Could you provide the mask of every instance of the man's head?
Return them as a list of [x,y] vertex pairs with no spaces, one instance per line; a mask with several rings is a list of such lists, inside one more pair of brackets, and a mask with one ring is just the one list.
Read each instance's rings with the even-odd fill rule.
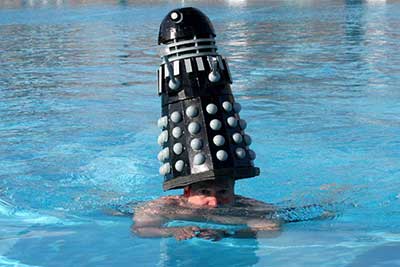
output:
[[217,180],[206,181],[195,183],[184,188],[184,195],[188,200],[189,203],[194,205],[207,207],[214,208],[218,206],[227,205],[233,204],[234,200],[234,179],[219,179]]

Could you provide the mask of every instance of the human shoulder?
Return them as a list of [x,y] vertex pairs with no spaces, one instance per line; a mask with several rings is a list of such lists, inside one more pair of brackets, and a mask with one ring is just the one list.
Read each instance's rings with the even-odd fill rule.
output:
[[155,213],[159,213],[159,212],[167,207],[170,207],[179,206],[182,201],[183,196],[164,196],[157,199],[146,202],[144,202],[135,208],[135,212]]
[[138,205],[135,210],[133,218],[136,222],[141,221],[140,225],[144,225],[150,221],[159,222],[166,222],[166,221],[182,217],[182,210],[186,210],[181,208],[183,206],[184,198],[183,196],[166,196],[147,202],[143,203],[142,205]]
[[254,209],[266,210],[271,211],[271,210],[275,210],[276,208],[274,205],[258,200],[251,198],[246,197],[239,195],[235,195],[235,205],[240,207],[241,206],[246,207],[250,207]]

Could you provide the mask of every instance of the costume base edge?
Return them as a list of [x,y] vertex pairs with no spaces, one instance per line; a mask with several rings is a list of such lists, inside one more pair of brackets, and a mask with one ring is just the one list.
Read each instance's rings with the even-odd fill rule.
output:
[[163,190],[165,191],[173,189],[178,189],[194,183],[211,180],[216,180],[216,179],[228,176],[230,177],[234,177],[235,180],[250,178],[260,175],[260,169],[257,167],[247,167],[245,168],[236,168],[235,170],[229,169],[222,169],[204,172],[187,176],[184,176],[165,181],[164,180],[163,186]]

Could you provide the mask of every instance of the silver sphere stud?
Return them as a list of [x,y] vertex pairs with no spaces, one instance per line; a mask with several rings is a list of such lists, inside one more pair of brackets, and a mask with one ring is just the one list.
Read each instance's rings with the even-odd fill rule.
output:
[[227,122],[229,126],[233,128],[237,126],[237,119],[235,117],[231,116],[232,117],[227,118]]
[[181,172],[183,169],[185,164],[183,160],[178,160],[175,164],[175,169],[179,172]]
[[177,143],[176,144],[175,143],[173,147],[173,151],[176,155],[180,155],[183,151],[183,145],[181,143]]
[[249,135],[245,134],[244,137],[244,141],[247,146],[251,145],[252,141],[251,137]]
[[211,82],[218,82],[221,78],[221,76],[218,71],[215,72],[213,71],[209,73],[208,78]]
[[218,160],[222,161],[226,161],[228,159],[228,155],[226,151],[222,150],[218,150],[220,151],[217,151],[216,156]]
[[157,158],[159,161],[163,161],[163,151],[160,151],[157,156]]
[[169,163],[166,163],[164,164],[160,167],[159,172],[162,175],[166,175],[166,174],[170,173],[171,170],[170,165]]
[[205,157],[202,153],[198,153],[200,154],[197,154],[194,156],[193,161],[194,165],[200,165],[204,163],[205,161]]
[[191,134],[196,134],[200,132],[200,128],[201,128],[200,124],[196,122],[192,122],[188,125],[188,129]]
[[159,136],[157,141],[160,146],[163,146],[168,140],[168,132],[169,131],[165,130],[164,131],[163,130]]
[[242,130],[245,130],[247,126],[247,122],[245,120],[241,119],[239,121],[239,125]]
[[243,140],[243,138],[241,134],[239,133],[234,133],[232,136],[233,141],[237,144],[240,144]]
[[246,154],[246,151],[242,148],[239,147],[239,149],[238,147],[235,151],[236,155],[239,159],[241,159],[245,158]]
[[214,144],[217,146],[221,146],[225,144],[225,138],[221,135],[216,135],[213,139]]
[[175,78],[175,79],[172,80],[172,78],[169,82],[168,85],[170,89],[174,91],[179,89],[181,85],[180,81],[179,80]]
[[166,128],[168,124],[168,117],[166,116],[162,116],[164,117],[159,118],[157,122],[158,129],[159,127],[162,130]]
[[253,150],[249,150],[249,153],[248,151],[250,159],[252,160],[256,159],[256,154]]
[[186,114],[187,116],[192,118],[197,116],[199,112],[198,108],[193,105],[189,106],[186,110]]
[[241,105],[237,102],[236,101],[233,105],[233,110],[237,113],[239,113],[241,110]]
[[216,114],[218,110],[218,108],[215,104],[211,103],[207,105],[206,108],[207,113],[211,114],[212,115]]
[[172,133],[173,137],[177,139],[178,138],[182,136],[182,129],[179,127],[174,127],[172,131]]
[[191,148],[194,150],[199,150],[203,147],[203,143],[201,139],[197,138],[193,139],[190,143]]
[[216,130],[216,131],[221,129],[222,125],[220,121],[218,119],[214,119],[210,121],[210,127],[212,130]]
[[180,112],[176,111],[171,114],[171,119],[174,123],[178,123],[182,120],[182,116]]
[[230,112],[232,109],[232,104],[228,101],[226,101],[222,103],[222,105],[223,109],[227,112]]
[[163,162],[164,161],[168,159],[169,157],[169,150],[167,147],[165,148],[159,152],[157,157],[159,161]]

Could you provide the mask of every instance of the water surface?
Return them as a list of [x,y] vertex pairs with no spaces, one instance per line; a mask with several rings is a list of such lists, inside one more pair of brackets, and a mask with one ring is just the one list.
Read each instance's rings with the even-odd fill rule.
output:
[[[141,266],[329,266],[400,266],[400,258],[396,252],[400,249],[400,90],[400,3],[387,1],[283,1],[257,2],[235,1],[199,2],[175,1],[165,2],[93,1],[86,3],[75,1],[10,1],[0,3],[0,265],[5,266],[129,266],[135,263]],[[164,193],[161,188],[162,178],[158,174],[159,163],[156,158],[159,148],[156,142],[159,131],[156,126],[160,111],[160,101],[156,93],[156,70],[159,63],[157,40],[159,23],[169,10],[183,6],[196,6],[205,12],[214,23],[219,51],[228,57],[234,82],[232,91],[243,107],[241,116],[246,120],[262,175],[258,178],[237,182],[237,193],[272,203],[294,206],[332,203],[338,211],[337,216],[330,220],[287,224],[281,236],[273,239],[240,240],[228,239],[216,243],[200,240],[177,242],[172,239],[141,239],[130,234],[131,218],[108,216],[105,210],[132,202],[136,203],[179,191]]]

